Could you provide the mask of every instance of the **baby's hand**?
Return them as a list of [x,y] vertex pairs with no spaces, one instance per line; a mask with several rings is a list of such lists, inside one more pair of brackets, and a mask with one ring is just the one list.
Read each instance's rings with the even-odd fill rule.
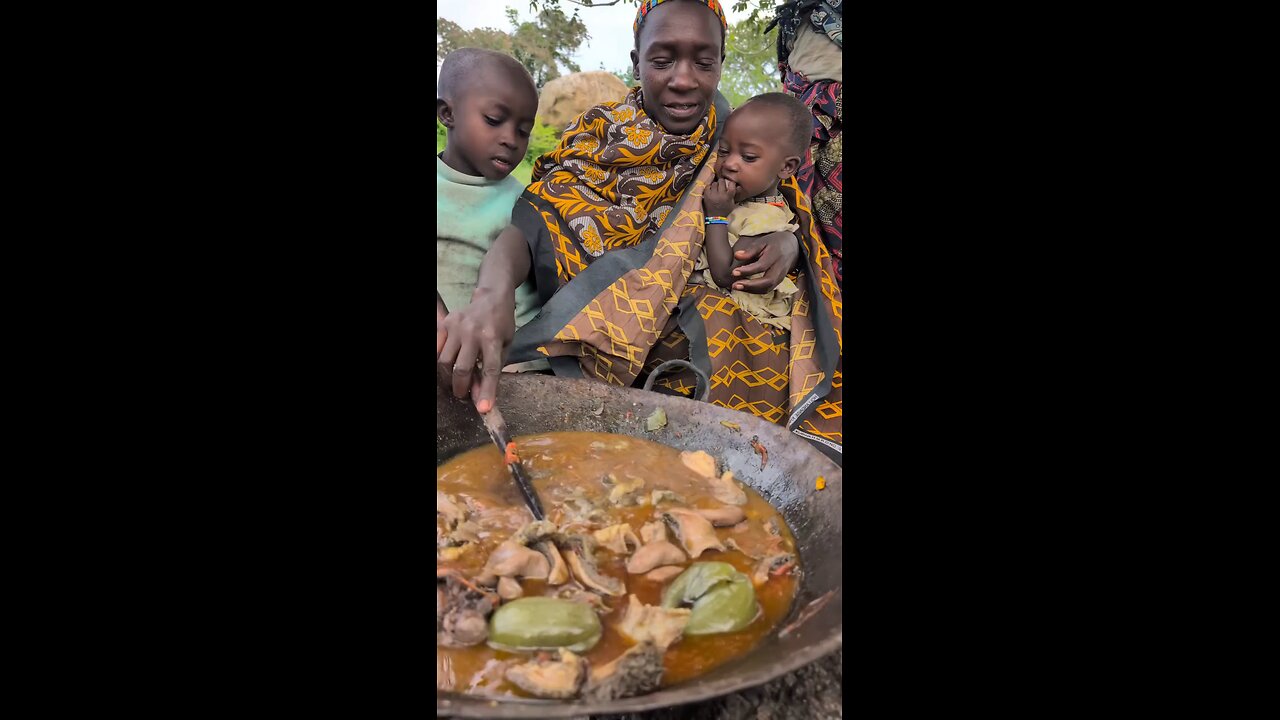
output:
[[724,179],[717,179],[708,185],[703,195],[703,206],[705,216],[727,217],[732,211],[735,205],[734,196],[738,186],[732,180]]

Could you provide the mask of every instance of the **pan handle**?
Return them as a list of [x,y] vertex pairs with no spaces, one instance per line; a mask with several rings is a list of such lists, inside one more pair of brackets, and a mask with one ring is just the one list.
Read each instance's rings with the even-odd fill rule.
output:
[[664,362],[651,372],[643,387],[647,391],[651,391],[656,380],[660,375],[673,368],[686,368],[693,371],[696,377],[695,398],[700,401],[706,402],[710,394],[710,383],[706,374],[690,362],[678,358]]

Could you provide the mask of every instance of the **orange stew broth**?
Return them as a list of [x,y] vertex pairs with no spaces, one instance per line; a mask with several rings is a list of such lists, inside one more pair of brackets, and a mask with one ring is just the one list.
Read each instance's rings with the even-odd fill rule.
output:
[[[670,490],[682,496],[684,504],[662,502],[662,506],[713,508],[725,505],[713,497],[709,483],[683,464],[678,450],[649,441],[617,435],[582,432],[560,432],[516,438],[517,449],[550,520],[563,528],[568,521],[562,504],[577,487],[608,514],[608,522],[585,525],[594,531],[617,523],[628,523],[639,537],[641,526],[654,520],[655,509],[650,500],[654,490]],[[533,519],[523,502],[497,448],[490,445],[464,453],[437,467],[437,490],[452,495],[480,528],[482,541],[451,562],[437,558],[438,568],[456,568],[471,578],[479,574],[492,550]],[[796,591],[796,576],[790,573],[774,577],[754,590],[762,612],[750,626],[738,632],[683,637],[665,652],[664,687],[690,679],[749,651],[786,616]],[[448,648],[437,645],[437,689],[500,696],[529,696],[503,678],[506,666],[527,661],[532,655],[497,651],[484,644],[465,648]],[[730,538],[754,552],[768,540],[763,523],[773,518],[783,537],[782,550],[795,553],[794,539],[780,514],[750,488],[746,487],[745,523],[715,530],[722,543]],[[633,645],[613,627],[621,620],[630,599],[626,596],[603,598],[612,611],[599,615],[604,630],[600,641],[584,655],[593,667],[609,662]],[[643,604],[660,605],[662,592],[675,578],[659,583],[625,572],[626,558],[601,547],[595,556],[601,572],[625,581],[627,594],[635,594]],[[621,483],[643,478],[644,486],[635,494],[646,504],[619,508],[606,501],[610,488],[601,481],[610,473]],[[727,562],[750,577],[758,562],[736,550],[708,551],[682,565],[698,561]],[[541,581],[522,580],[524,598],[555,593]],[[582,533],[583,524],[569,529]],[[470,497],[472,509],[463,502]]]

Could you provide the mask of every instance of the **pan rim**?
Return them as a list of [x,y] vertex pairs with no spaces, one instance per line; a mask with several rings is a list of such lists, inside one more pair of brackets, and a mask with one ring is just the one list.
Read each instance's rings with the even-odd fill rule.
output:
[[[682,683],[639,696],[604,702],[542,700],[527,698],[496,698],[462,693],[437,691],[437,717],[509,719],[514,718],[574,718],[600,714],[613,714],[648,711],[703,702],[761,685],[798,670],[842,649],[842,617],[827,632],[820,640],[789,652],[775,662],[738,672],[733,668],[762,650],[759,646],[736,660],[717,669],[727,671],[729,676],[711,680],[692,678]],[[638,401],[652,394],[640,390],[607,386],[587,380],[544,376],[505,375],[501,382],[517,384],[547,382],[580,386],[586,393],[603,395],[606,388],[611,392],[635,392]],[[743,431],[750,422],[799,443],[806,442],[785,428],[746,414]],[[662,395],[662,403],[705,407],[706,403],[669,395]],[[815,449],[815,456],[830,467],[834,476],[842,478],[843,467]],[[842,604],[843,587],[842,582],[834,588],[834,599]]]

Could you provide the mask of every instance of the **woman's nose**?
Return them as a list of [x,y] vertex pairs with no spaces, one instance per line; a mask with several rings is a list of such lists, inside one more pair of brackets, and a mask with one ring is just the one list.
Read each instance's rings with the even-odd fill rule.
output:
[[688,63],[678,62],[675,66],[668,84],[670,88],[685,91],[697,89],[698,87],[692,64]]

